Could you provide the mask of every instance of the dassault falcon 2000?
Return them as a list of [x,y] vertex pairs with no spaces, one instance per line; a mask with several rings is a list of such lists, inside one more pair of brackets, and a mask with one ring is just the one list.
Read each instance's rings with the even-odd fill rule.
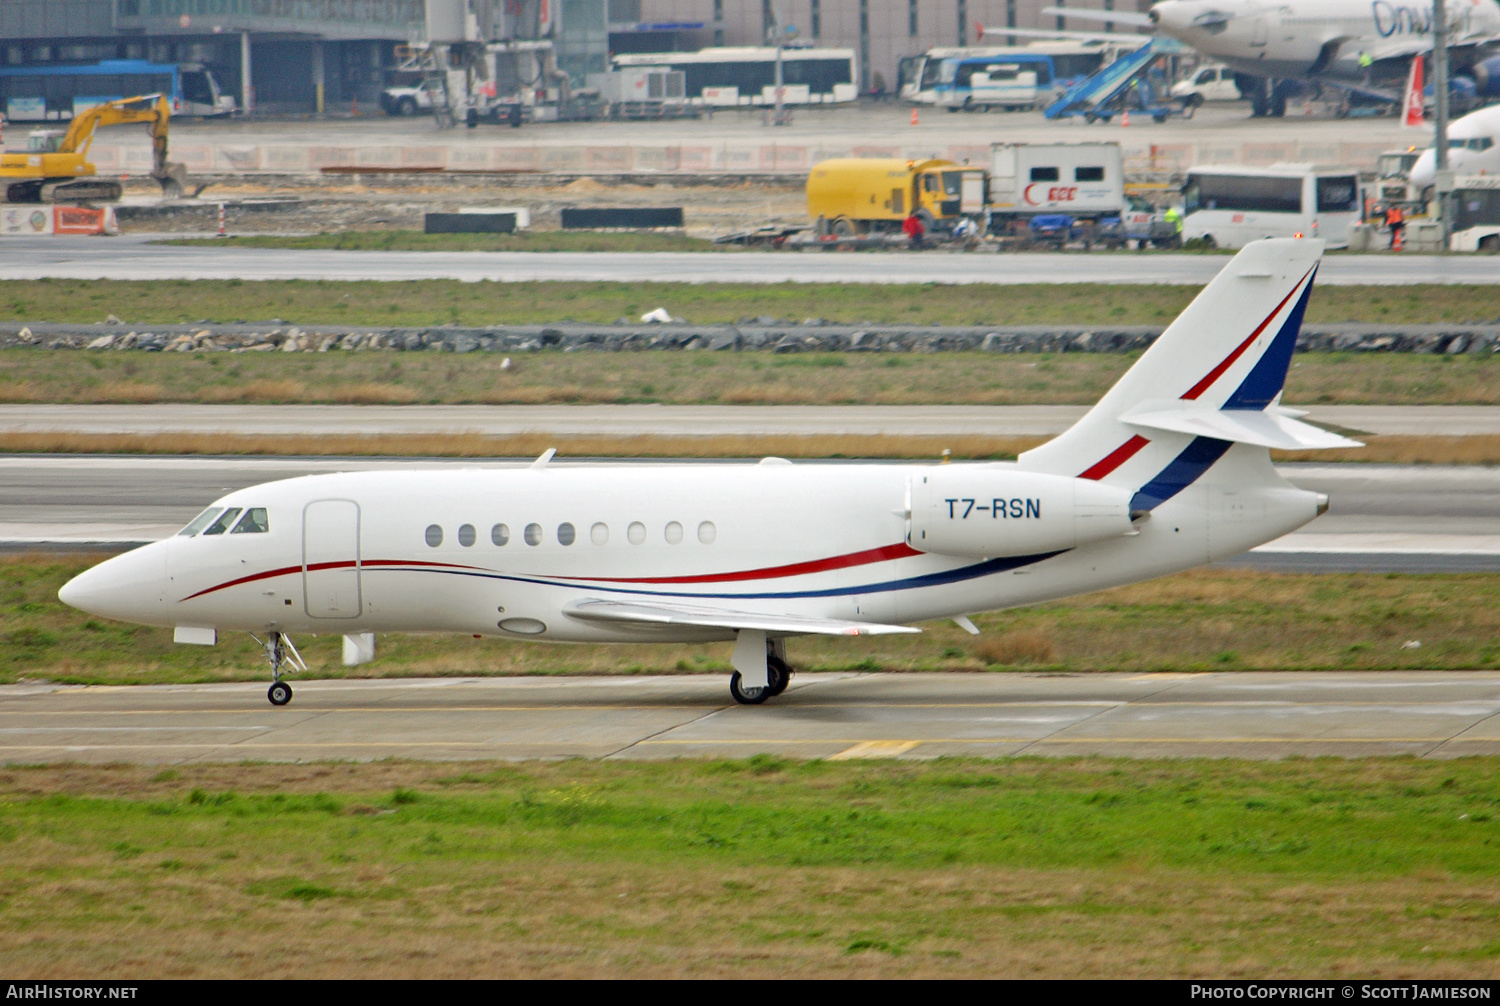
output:
[[236,491],[218,500],[177,535],[105,561],[62,586],[60,599],[88,613],[174,629],[179,642],[212,644],[222,630],[247,630],[262,639],[272,671],[271,702],[280,706],[292,698],[282,667],[303,668],[290,633],[343,634],[346,663],[372,658],[375,632],[454,632],[549,641],[733,641],[731,693],[740,703],[762,703],[788,684],[785,639],[804,634],[854,635],[911,632],[910,622],[949,617],[974,632],[967,616],[1154,577],[1241,552],[1298,528],[1326,510],[1327,498],[1286,484],[1270,464],[1268,448],[1315,449],[1359,444],[1298,420],[1279,400],[1322,250],[1320,240],[1286,239],[1253,242],[1236,256],[1092,410],[1064,434],[1006,464],[793,464],[772,457],[752,464],[552,464],[550,451],[529,466],[415,472],[408,468],[294,478]]

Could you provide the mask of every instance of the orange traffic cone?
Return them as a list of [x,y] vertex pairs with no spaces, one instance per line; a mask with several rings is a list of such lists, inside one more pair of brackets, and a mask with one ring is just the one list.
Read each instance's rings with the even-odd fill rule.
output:
[[1130,123],[1129,113],[1128,109],[1125,109],[1122,114],[1121,125],[1122,127],[1129,127]]
[[913,107],[911,114],[910,124],[913,126],[919,125],[919,117],[917,108]]

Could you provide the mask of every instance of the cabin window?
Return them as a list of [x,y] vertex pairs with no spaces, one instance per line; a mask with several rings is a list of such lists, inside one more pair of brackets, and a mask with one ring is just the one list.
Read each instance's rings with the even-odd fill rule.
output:
[[542,526],[536,523],[531,523],[526,526],[523,533],[523,539],[527,545],[534,546],[541,543],[543,535]]
[[508,526],[502,523],[494,524],[491,530],[491,539],[494,545],[499,546],[503,546],[507,544],[510,538],[510,532]]
[[712,521],[704,521],[699,524],[697,531],[698,540],[704,544],[712,544],[716,539],[716,527]]
[[268,525],[267,512],[265,508],[249,508],[244,515],[230,532],[234,534],[247,533],[267,533],[269,529]]
[[1103,166],[1082,166],[1075,168],[1074,174],[1076,182],[1103,182],[1105,173]]
[[1046,167],[1034,167],[1030,169],[1029,178],[1030,182],[1055,182],[1059,180],[1060,176],[1058,167],[1054,166]]
[[607,524],[600,522],[593,524],[590,530],[590,535],[592,543],[599,546],[607,544],[609,536],[609,530]]
[[427,545],[435,548],[441,545],[444,537],[442,526],[436,524],[432,524],[427,527],[425,531],[425,540]]
[[472,524],[464,524],[458,530],[458,540],[461,546],[468,547],[474,545],[477,537],[476,530]]
[[225,533],[233,524],[235,520],[242,512],[242,508],[231,508],[226,511],[203,532],[206,535],[217,535]]
[[637,521],[630,524],[627,530],[627,537],[629,542],[634,545],[639,545],[645,542],[646,536],[646,529],[643,523]]
[[664,530],[664,537],[669,544],[679,544],[683,538],[683,526],[678,522],[672,521],[667,523]]
[[559,543],[565,546],[569,546],[575,542],[576,538],[576,530],[574,525],[565,521],[557,527],[557,539]]
[[179,536],[192,536],[197,534],[214,521],[217,516],[221,512],[221,508],[211,507],[200,514],[179,532]]

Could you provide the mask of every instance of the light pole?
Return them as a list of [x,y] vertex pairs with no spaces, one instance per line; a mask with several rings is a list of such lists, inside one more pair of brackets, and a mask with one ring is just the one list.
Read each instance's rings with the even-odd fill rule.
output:
[[790,124],[790,115],[784,107],[784,80],[783,53],[787,41],[796,35],[797,30],[795,25],[782,26],[779,12],[772,8],[773,24],[767,28],[767,41],[776,47],[774,86],[774,111],[767,125],[782,126]]
[[1435,192],[1439,205],[1439,216],[1443,251],[1448,249],[1449,217],[1449,197],[1453,184],[1449,168],[1447,131],[1448,127],[1448,88],[1449,74],[1448,51],[1448,25],[1444,0],[1433,0],[1433,53],[1435,104]]

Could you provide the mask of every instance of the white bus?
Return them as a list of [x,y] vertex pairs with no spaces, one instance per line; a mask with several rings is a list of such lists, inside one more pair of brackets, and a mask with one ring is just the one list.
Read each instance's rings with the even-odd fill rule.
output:
[[948,64],[947,83],[953,80],[952,68],[960,61],[1010,56],[1049,57],[1054,80],[1046,83],[1064,88],[1111,63],[1124,51],[1133,51],[1117,43],[1100,41],[1040,41],[1020,46],[935,47],[920,55],[900,59],[898,92],[900,99],[916,104],[941,104],[940,91],[945,81],[944,63]]
[[1360,221],[1362,210],[1362,188],[1357,171],[1346,169],[1319,170],[1310,165],[1281,163],[1266,168],[1204,167],[1191,169],[1182,190],[1184,198],[1182,240],[1200,239],[1215,247],[1237,249],[1260,238],[1304,236],[1323,239],[1332,248],[1347,247],[1350,227]]
[[[680,71],[684,74],[684,96],[688,101],[706,106],[771,106],[776,104],[775,83],[776,49],[772,47],[720,47],[691,52],[640,53],[620,54],[612,57],[612,69],[647,68]],[[846,48],[786,48],[782,50],[783,105],[835,104],[854,101],[858,93],[854,50]]]
[[1450,250],[1457,252],[1467,251],[1500,252],[1500,176],[1489,175],[1455,176],[1453,196],[1453,217]]

